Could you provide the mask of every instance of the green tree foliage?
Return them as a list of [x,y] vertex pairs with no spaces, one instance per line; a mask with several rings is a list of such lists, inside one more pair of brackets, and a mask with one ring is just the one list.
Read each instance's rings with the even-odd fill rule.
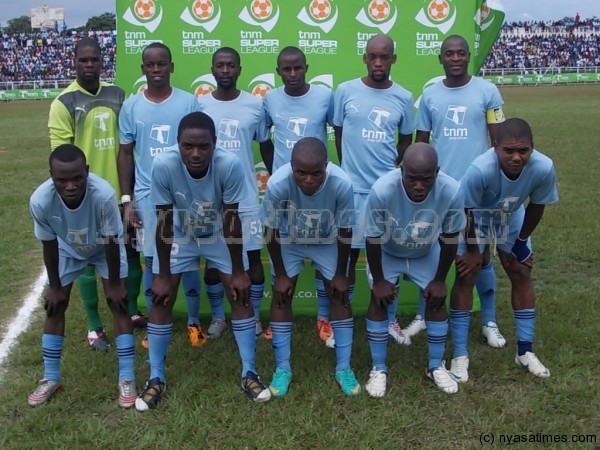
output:
[[100,30],[104,31],[116,29],[116,17],[114,13],[107,12],[100,15],[89,18],[84,28],[87,30]]
[[14,33],[31,32],[31,20],[29,16],[23,16],[19,17],[8,20],[7,25],[4,30],[9,33]]

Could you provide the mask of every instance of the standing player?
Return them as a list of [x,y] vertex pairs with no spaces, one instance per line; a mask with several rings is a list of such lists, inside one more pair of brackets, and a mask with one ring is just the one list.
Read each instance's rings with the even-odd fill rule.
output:
[[[364,231],[366,200],[372,186],[378,178],[394,168],[402,159],[404,151],[411,142],[413,129],[413,98],[411,93],[390,79],[391,66],[396,62],[393,39],[385,35],[378,35],[369,39],[363,59],[368,71],[367,76],[340,84],[335,95],[334,126],[338,156],[342,167],[351,177],[354,191],[354,203],[357,213],[357,227],[353,234],[354,240],[352,246],[350,265],[351,291],[355,278],[355,269],[360,250],[365,247]],[[398,324],[396,316],[397,305],[395,300],[388,305],[389,327],[389,337],[399,344],[409,345],[410,341],[403,333]],[[398,140],[396,144],[396,132],[398,132]]]
[[143,411],[156,406],[165,390],[165,360],[172,333],[172,309],[182,272],[191,270],[198,266],[200,257],[204,257],[218,272],[227,292],[232,311],[232,328],[242,360],[242,388],[254,402],[270,400],[270,393],[255,372],[255,323],[254,312],[248,301],[250,280],[244,268],[242,243],[243,237],[237,204],[246,197],[245,181],[239,174],[244,170],[242,161],[230,152],[215,148],[216,134],[213,121],[205,113],[195,112],[183,117],[178,129],[179,152],[164,152],[157,156],[153,165],[151,202],[156,205],[158,216],[154,270],[157,274],[152,288],[153,300],[148,326],[150,345],[150,378],[143,392],[136,401],[136,409]]
[[347,270],[354,220],[353,195],[351,182],[347,174],[338,167],[328,162],[326,145],[317,138],[303,138],[296,143],[293,149],[290,163],[283,166],[269,179],[263,203],[263,218],[267,243],[272,263],[273,283],[273,300],[271,306],[271,318],[272,340],[276,362],[276,370],[269,388],[274,396],[283,396],[287,394],[292,378],[290,361],[292,324],[292,301],[298,276],[306,259],[312,259],[312,265],[323,275],[324,284],[331,302],[331,323],[334,335],[337,360],[335,378],[344,393],[349,396],[359,395],[361,388],[350,366],[353,337],[353,318],[348,299],[348,281]]
[[[147,89],[127,99],[119,116],[120,144],[118,163],[120,185],[123,193],[124,214],[127,222],[138,230],[138,234],[145,258],[145,267],[143,277],[144,292],[148,309],[152,306],[152,295],[151,288],[154,277],[152,273],[152,259],[154,255],[154,240],[156,221],[156,213],[150,201],[152,163],[157,155],[165,151],[173,151],[177,149],[175,130],[183,116],[198,109],[193,95],[171,86],[169,77],[174,71],[174,66],[169,48],[163,44],[155,42],[148,45],[143,51],[141,69],[147,80]],[[188,312],[188,338],[192,346],[198,346],[206,343],[206,338],[201,328],[199,318],[200,278],[198,270],[191,270],[183,275],[183,282]],[[130,194],[135,171],[135,200]],[[145,338],[141,345],[148,346]]]
[[498,129],[494,147],[475,159],[461,180],[467,211],[471,216],[467,236],[477,236],[478,241],[459,246],[456,265],[457,273],[452,293],[451,308],[458,312],[457,319],[452,318],[451,325],[454,347],[451,371],[459,382],[468,382],[469,357],[467,347],[469,324],[469,312],[473,306],[472,290],[480,268],[484,244],[495,245],[502,265],[511,282],[511,298],[515,321],[518,346],[515,362],[536,376],[549,377],[550,373],[533,352],[533,345],[535,322],[535,297],[531,274],[533,266],[533,256],[530,237],[542,218],[546,205],[554,203],[558,200],[554,167],[551,159],[534,149],[532,133],[528,123],[521,119],[513,118],[505,121]]
[[367,316],[367,333],[373,364],[366,390],[373,397],[385,396],[387,383],[386,350],[388,323],[386,307],[397,298],[397,279],[402,276],[418,285],[427,304],[426,312],[429,359],[426,375],[442,392],[453,393],[458,392],[458,384],[442,363],[448,328],[445,300],[447,295],[445,279],[456,255],[458,236],[465,226],[464,203],[458,182],[439,170],[436,151],[429,144],[415,143],[407,148],[401,168],[387,173],[375,183],[368,197],[367,255],[372,281],[372,294]]
[[[255,166],[251,142],[255,140],[261,143],[269,139],[269,131],[266,125],[262,101],[249,93],[237,89],[237,80],[241,72],[240,57],[237,51],[228,47],[219,48],[213,55],[211,70],[217,85],[216,91],[198,98],[200,109],[212,118],[217,130],[217,147],[235,153],[243,162],[243,176],[246,187],[247,197],[240,202],[239,208],[245,239],[244,248],[249,260],[249,276],[252,282],[250,293],[256,319],[256,337],[262,334],[259,311],[264,291],[264,273],[260,255],[262,240]],[[223,287],[215,268],[206,268],[205,281],[213,318],[207,332],[209,338],[218,338],[227,327],[223,306]]]
[[[75,144],[85,153],[91,172],[108,181],[115,190],[117,201],[121,199],[117,168],[118,136],[118,117],[125,95],[121,88],[100,81],[102,66],[101,50],[97,41],[91,38],[85,37],[76,43],[74,50],[76,78],[51,104],[48,123],[52,150],[62,144]],[[98,297],[95,267],[89,265],[77,280],[88,321],[88,343],[92,349],[106,351],[110,347],[98,311]],[[129,237],[126,242],[129,269],[127,289],[130,301],[128,306],[134,325],[145,327],[146,319],[138,310],[136,300],[139,292],[142,273],[138,253],[131,247]]]
[[[443,40],[439,60],[443,67],[446,78],[424,90],[419,107],[416,141],[428,143],[431,135],[433,145],[438,153],[441,170],[459,181],[472,161],[489,148],[488,134],[493,145],[498,125],[505,120],[502,109],[503,101],[497,87],[486,80],[469,75],[468,70],[470,55],[468,44],[462,36],[454,35]],[[497,327],[495,300],[495,274],[488,247],[484,254],[483,266],[476,284],[481,302],[482,332],[489,346],[498,348],[504,346],[506,341]],[[425,303],[421,298],[416,318],[403,330],[408,336],[412,336],[425,329],[424,313]]]
[[134,340],[132,332],[133,327],[127,307],[126,281],[127,269],[126,254],[123,244],[123,228],[114,190],[108,182],[89,172],[84,153],[76,145],[64,144],[57,147],[50,155],[49,161],[51,178],[38,187],[30,198],[30,211],[34,221],[35,236],[42,241],[44,261],[49,283],[44,295],[46,315],[42,345],[44,375],[37,388],[27,399],[30,406],[42,405],[63,388],[61,381],[61,359],[65,330],[65,313],[68,306],[73,282],[90,264],[96,267],[101,277],[108,306],[112,312],[119,367],[118,381],[119,405],[124,408],[130,408],[135,403],[136,397],[134,370]]
[[[305,77],[308,70],[304,53],[299,48],[290,46],[283,49],[278,56],[276,69],[282,80],[284,86],[268,91],[264,101],[268,127],[274,126],[275,147],[270,139],[261,146],[261,153],[267,169],[271,174],[279,168],[290,161],[292,148],[297,141],[305,137],[317,137],[327,146],[327,123],[333,124],[333,90],[320,85],[312,85],[306,82]],[[319,336],[329,348],[334,348],[333,330],[329,321],[329,298],[326,292],[322,277],[317,273],[315,277],[318,303],[317,324]]]

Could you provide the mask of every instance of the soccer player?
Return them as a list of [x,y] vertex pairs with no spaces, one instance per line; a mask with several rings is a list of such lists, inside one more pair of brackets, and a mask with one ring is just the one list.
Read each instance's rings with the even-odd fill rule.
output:
[[112,313],[119,368],[118,375],[119,405],[124,408],[132,407],[136,399],[134,368],[134,340],[132,332],[133,326],[128,310],[126,289],[127,263],[123,241],[123,226],[114,191],[109,182],[89,172],[85,156],[81,149],[71,144],[61,144],[50,155],[49,162],[51,178],[37,188],[30,199],[30,211],[33,218],[35,237],[42,241],[44,261],[49,283],[44,295],[46,315],[42,340],[42,350],[44,365],[44,375],[37,388],[28,398],[29,405],[37,406],[47,402],[54,394],[62,391],[61,374],[61,359],[65,330],[65,313],[68,306],[73,282],[89,265],[93,265],[100,274],[107,302]]
[[181,274],[198,266],[200,257],[204,257],[218,273],[225,287],[231,306],[231,323],[242,361],[242,387],[250,398],[256,402],[269,400],[271,395],[256,373],[255,362],[255,333],[256,323],[253,310],[249,303],[250,278],[245,271],[242,246],[243,234],[238,214],[238,205],[246,196],[246,184],[240,174],[244,170],[242,161],[232,153],[215,147],[217,139],[213,121],[205,113],[195,112],[184,116],[179,125],[177,138],[180,152],[164,152],[156,157],[153,168],[151,200],[156,206],[158,217],[154,269],[157,274],[152,288],[153,300],[148,326],[150,365],[150,378],[136,402],[136,410],[143,411],[156,406],[165,390],[165,360],[172,333],[172,310]]
[[[283,49],[278,56],[276,69],[284,85],[276,89],[268,91],[263,102],[267,117],[267,126],[274,126],[275,146],[270,139],[261,145],[261,154],[268,171],[272,174],[280,167],[290,162],[292,148],[298,140],[307,137],[317,137],[327,146],[327,124],[333,124],[333,103],[334,95],[332,89],[319,85],[312,85],[306,82],[305,77],[308,70],[304,53],[297,47],[290,46]],[[320,339],[330,348],[334,348],[335,344],[332,328],[329,319],[329,298],[326,292],[322,276],[317,273],[315,277],[317,292],[318,311],[317,316],[317,327]]]
[[[263,246],[262,239],[255,166],[252,148],[252,141],[264,142],[269,139],[269,131],[267,127],[262,102],[259,98],[237,88],[237,81],[242,69],[238,52],[231,47],[222,47],[213,54],[211,70],[216,82],[217,87],[212,93],[199,97],[200,110],[208,114],[214,121],[217,131],[217,147],[235,153],[243,161],[243,170],[240,174],[246,184],[247,197],[240,202],[239,209],[245,238],[244,249],[249,260],[249,276],[252,282],[250,294],[256,320],[256,337],[260,336],[263,332],[260,320],[260,307],[264,291],[264,272],[259,253]],[[223,306],[223,286],[216,270],[209,267],[205,272],[205,283],[211,307],[212,319],[207,332],[209,338],[218,338],[227,328]]]
[[[138,244],[142,248],[145,259],[145,267],[143,275],[143,283],[146,303],[149,310],[152,305],[152,295],[151,288],[154,277],[152,271],[152,259],[154,255],[154,239],[156,223],[156,215],[154,207],[150,202],[152,164],[155,157],[161,152],[177,150],[177,145],[175,131],[182,117],[198,109],[195,97],[191,94],[171,86],[170,77],[174,70],[170,49],[162,43],[155,42],[148,45],[142,53],[142,62],[141,69],[147,80],[147,89],[127,99],[124,103],[119,119],[120,135],[120,146],[118,158],[118,169],[120,184],[123,194],[124,214],[127,222],[138,231]],[[191,270],[183,275],[183,284],[188,313],[187,333],[190,344],[196,347],[207,342],[199,320],[200,284],[199,270]],[[131,193],[135,173],[134,199]],[[147,341],[145,337],[141,344],[147,348]]]
[[293,148],[291,162],[278,169],[268,181],[266,194],[263,200],[263,219],[267,244],[272,263],[273,285],[273,300],[271,304],[271,320],[272,340],[276,363],[276,369],[269,388],[273,396],[283,396],[287,394],[292,375],[290,363],[292,323],[292,300],[298,276],[306,259],[311,259],[313,265],[323,276],[325,287],[331,302],[331,324],[333,329],[337,362],[335,378],[345,395],[356,396],[362,391],[350,365],[353,337],[353,319],[348,297],[348,279],[347,272],[354,215],[352,184],[347,174],[340,168],[328,162],[326,146],[322,141],[314,137],[300,139]]
[[[390,37],[385,35],[377,35],[369,39],[363,59],[367,67],[367,76],[340,84],[335,94],[334,107],[334,127],[337,151],[341,166],[351,177],[354,191],[354,203],[357,213],[357,226],[353,233],[353,240],[350,263],[351,292],[353,290],[356,263],[361,249],[365,247],[364,228],[367,195],[377,179],[394,168],[401,161],[404,151],[411,142],[413,129],[413,98],[411,93],[390,79],[391,68],[396,61],[394,50],[394,43]],[[396,316],[397,305],[395,300],[388,305],[389,327],[389,336],[396,343],[410,345],[410,339],[404,335],[398,324]]]
[[550,377],[550,372],[539,360],[533,350],[535,319],[535,297],[531,273],[534,262],[530,237],[542,218],[545,206],[558,201],[554,167],[551,159],[534,149],[532,132],[528,123],[521,119],[513,118],[505,121],[498,129],[494,147],[475,159],[461,180],[469,221],[467,236],[473,238],[459,246],[456,264],[456,277],[451,299],[451,308],[456,312],[450,321],[454,347],[451,372],[459,382],[468,382],[469,356],[467,346],[470,312],[472,305],[472,290],[481,267],[483,244],[495,245],[502,265],[511,283],[511,298],[515,321],[518,344],[515,359],[516,364],[525,368],[534,375],[541,377]]
[[426,301],[427,338],[429,353],[429,360],[426,375],[443,392],[456,394],[459,385],[442,363],[448,328],[445,300],[447,295],[445,280],[456,254],[459,233],[465,228],[464,200],[457,181],[439,170],[436,151],[429,144],[415,143],[407,148],[401,168],[392,170],[380,178],[374,185],[368,197],[368,216],[366,252],[371,276],[372,293],[366,320],[367,335],[373,361],[373,366],[365,388],[371,397],[385,396],[387,383],[386,346],[388,325],[387,306],[397,298],[397,281],[401,275],[417,285]]
[[[490,147],[489,141],[494,142],[497,128],[504,119],[502,107],[503,100],[497,87],[484,79],[469,75],[468,70],[470,55],[468,44],[462,36],[452,35],[443,41],[439,58],[445,73],[445,79],[425,89],[420,102],[416,125],[417,131],[416,142],[428,142],[432,136],[432,144],[438,153],[440,169],[457,180],[463,176],[471,162]],[[495,271],[487,248],[484,254],[483,266],[476,284],[481,302],[481,314],[482,332],[489,346],[497,348],[503,347],[507,342],[497,327],[495,299]],[[420,299],[416,317],[403,331],[411,337],[425,329],[424,311],[425,305],[424,299]]]
[[[118,139],[118,115],[125,97],[124,91],[120,88],[100,81],[102,66],[101,50],[97,41],[91,38],[85,37],[76,43],[74,50],[76,78],[51,104],[48,124],[52,150],[62,144],[74,144],[84,151],[92,173],[106,180],[113,186],[118,203],[121,198],[117,169]],[[109,350],[109,342],[99,315],[96,271],[93,266],[88,266],[77,280],[88,322],[88,343],[92,349],[104,351]],[[126,242],[129,272],[127,288],[129,301],[128,306],[132,320],[135,326],[145,327],[146,319],[138,310],[136,299],[139,293],[142,274],[137,251],[131,246],[129,237]]]

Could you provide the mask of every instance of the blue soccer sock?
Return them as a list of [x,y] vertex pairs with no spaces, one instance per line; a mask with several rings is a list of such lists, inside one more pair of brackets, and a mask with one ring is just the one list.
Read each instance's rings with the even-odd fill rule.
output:
[[256,373],[255,362],[256,329],[256,320],[253,316],[249,318],[243,319],[231,320],[231,326],[238,348],[242,364],[242,377],[245,377],[248,371]]
[[147,330],[149,348],[150,370],[150,379],[159,378],[160,381],[165,382],[165,361],[173,330],[173,322],[166,324],[160,324],[148,323]]
[[397,320],[397,315],[396,317],[397,312],[398,302],[398,298],[399,297],[395,296],[392,303],[388,304],[387,310],[388,322],[392,323]]
[[518,354],[523,355],[526,351],[532,352],[532,347],[534,339],[535,321],[535,308],[527,308],[529,309],[514,310],[514,314],[517,338],[518,342]]
[[133,334],[122,334],[116,337],[115,341],[117,349],[118,363],[119,372],[118,375],[118,380],[121,381],[126,380],[135,381],[134,367],[135,355],[135,343]]
[[387,320],[381,321],[374,321],[366,318],[366,324],[367,336],[371,354],[374,370],[387,372],[386,360],[387,354],[388,328],[389,324]]
[[336,372],[350,368],[350,362],[352,350],[353,336],[353,318],[351,317],[346,319],[330,321],[334,333],[336,357],[337,361],[336,366]]
[[275,358],[276,368],[288,371],[291,371],[290,359],[291,353],[292,322],[275,322],[271,321],[270,325],[272,333],[272,343]]
[[425,322],[427,327],[426,331],[429,355],[428,369],[431,370],[442,366],[442,360],[444,356],[447,336],[448,328],[448,320],[440,321],[428,321]]
[[155,277],[153,273],[152,274],[153,257],[147,256],[146,255],[144,269],[142,277],[142,282],[144,293],[148,314],[149,315],[151,309],[153,296],[151,288]]
[[224,288],[222,283],[220,282],[214,284],[206,284],[207,296],[210,304],[211,314],[213,318],[217,318],[224,321],[225,320],[224,303],[223,301],[224,297]]
[[199,319],[200,301],[201,283],[200,276],[198,271],[191,271],[182,273],[182,281],[187,307],[187,317],[188,315],[187,324],[190,325],[199,325],[200,321]]
[[64,338],[63,336],[48,334],[43,334],[42,339],[42,353],[44,365],[44,372],[43,379],[46,379],[54,381],[60,381],[61,377],[61,357]]
[[475,285],[480,299],[481,309],[481,322],[485,327],[490,322],[496,323],[496,301],[495,290],[496,280],[494,267],[492,262],[490,260],[489,264],[482,268],[479,274]]
[[453,358],[464,356],[468,357],[467,343],[470,325],[471,310],[460,310],[450,309],[450,326],[452,334],[453,345],[454,349]]
[[315,281],[316,287],[318,308],[317,315],[317,320],[323,319],[329,319],[330,305],[330,301],[326,291],[324,281],[321,279],[316,278]]
[[250,287],[250,299],[252,307],[254,311],[255,320],[260,321],[260,309],[264,293],[264,283],[252,283]]

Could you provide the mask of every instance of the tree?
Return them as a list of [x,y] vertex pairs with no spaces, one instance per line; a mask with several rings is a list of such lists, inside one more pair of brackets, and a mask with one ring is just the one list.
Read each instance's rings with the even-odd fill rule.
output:
[[87,30],[105,31],[116,30],[116,17],[114,13],[107,12],[100,15],[89,18],[84,28]]
[[5,30],[8,33],[20,33],[24,32],[26,33],[31,32],[31,18],[26,15],[8,20]]

